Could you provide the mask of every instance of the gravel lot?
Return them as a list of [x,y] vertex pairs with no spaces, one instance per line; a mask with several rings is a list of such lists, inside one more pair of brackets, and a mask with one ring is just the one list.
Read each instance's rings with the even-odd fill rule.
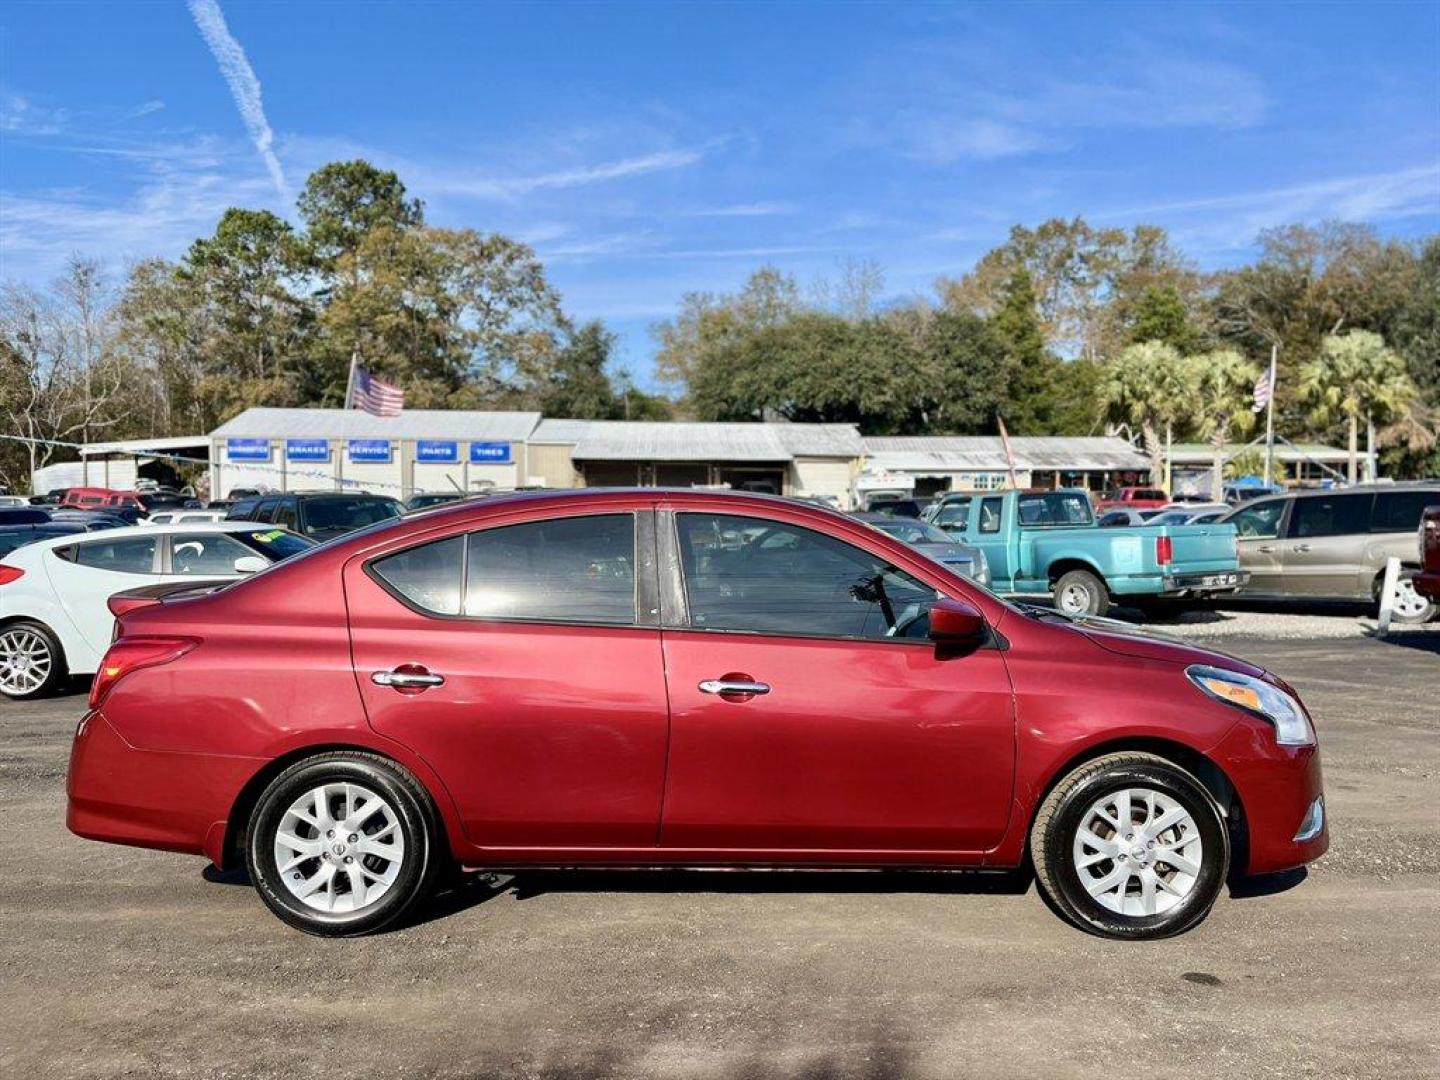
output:
[[1167,628],[1265,662],[1299,687],[1316,716],[1325,758],[1333,850],[1304,880],[1285,878],[1222,900],[1206,924],[1178,940],[1142,945],[1109,944],[1065,927],[1027,886],[956,874],[529,874],[490,886],[480,880],[437,903],[423,923],[373,939],[327,943],[283,928],[238,879],[216,880],[199,859],[100,845],[73,838],[63,828],[63,772],[80,696],[26,705],[0,702],[0,789],[7,828],[0,947],[0,1074],[17,1077],[106,1076],[781,1077],[1386,1077],[1440,1076],[1436,1002],[1440,1000],[1440,703],[1440,627],[1373,641],[1356,614],[1193,613]]

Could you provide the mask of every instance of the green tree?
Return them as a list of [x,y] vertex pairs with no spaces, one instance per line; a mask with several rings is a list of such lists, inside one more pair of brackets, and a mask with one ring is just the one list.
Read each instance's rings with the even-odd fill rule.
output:
[[1198,411],[1194,426],[1199,434],[1210,441],[1213,449],[1212,498],[1219,503],[1223,498],[1225,446],[1237,435],[1248,433],[1255,426],[1256,416],[1252,409],[1254,385],[1260,368],[1233,350],[1223,349],[1190,357],[1186,362],[1192,370],[1186,381],[1197,391],[1193,402]]
[[314,255],[325,266],[345,254],[355,252],[366,235],[379,227],[401,231],[423,225],[423,206],[419,200],[407,198],[405,186],[394,171],[382,170],[363,160],[329,163],[311,174],[296,203]]
[[1128,332],[1130,343],[1157,341],[1170,345],[1183,354],[1191,351],[1194,337],[1185,305],[1177,289],[1172,285],[1147,287],[1140,296],[1129,319]]
[[1151,458],[1151,483],[1157,486],[1168,484],[1160,431],[1165,431],[1165,441],[1170,442],[1174,427],[1193,405],[1196,395],[1193,365],[1187,364],[1172,346],[1156,341],[1129,346],[1116,358],[1104,366],[1100,394],[1107,416],[1111,421],[1141,427],[1146,454]]
[[1055,426],[1061,362],[1047,350],[1031,274],[1022,266],[1015,270],[1006,282],[997,308],[991,320],[994,331],[1004,348],[1008,367],[1008,391],[1003,412],[1009,428],[1018,434],[1035,435],[1052,433]]
[[549,416],[594,419],[612,419],[622,416],[623,407],[606,371],[617,338],[598,321],[591,321],[579,327],[559,351],[543,382],[533,392],[535,407]]
[[919,344],[920,376],[933,388],[934,402],[922,401],[906,422],[907,431],[933,431],[960,434],[995,432],[997,414],[1003,413],[1010,421],[1013,384],[1009,382],[1015,363],[994,323],[964,312],[940,311],[929,320]]
[[715,354],[734,346],[749,334],[778,327],[803,310],[794,278],[771,266],[764,266],[753,272],[739,293],[729,296],[700,292],[688,293],[682,299],[680,312],[675,319],[655,324],[651,329],[658,345],[655,363],[657,378],[683,392],[701,366],[713,364]]
[[1348,447],[1348,479],[1352,483],[1357,482],[1358,427],[1362,418],[1371,431],[1368,441],[1372,455],[1374,451],[1373,423],[1382,423],[1402,415],[1419,394],[1400,356],[1387,347],[1380,335],[1366,331],[1350,331],[1339,335],[1328,335],[1323,339],[1318,355],[1301,366],[1299,373],[1299,398],[1309,409],[1312,422],[1321,428],[1342,420],[1347,425]]

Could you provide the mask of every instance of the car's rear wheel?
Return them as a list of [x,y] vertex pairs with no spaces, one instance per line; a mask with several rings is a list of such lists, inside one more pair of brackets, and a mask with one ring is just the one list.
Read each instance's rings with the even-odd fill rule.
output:
[[280,919],[306,932],[327,936],[352,936],[376,931],[398,920],[432,891],[443,855],[427,796],[415,779],[387,759],[361,752],[335,752],[297,763],[277,776],[264,791],[252,814],[245,847],[251,878],[264,901]]
[[1031,829],[1031,854],[1038,882],[1052,906],[1073,925],[1102,936],[1131,940],[1166,937],[1186,931],[1204,919],[1219,896],[1228,872],[1229,836],[1214,798],[1194,776],[1164,758],[1144,753],[1118,753],[1087,762],[1062,779],[1042,803]]
[[26,620],[11,623],[0,629],[0,694],[15,700],[26,700],[41,697],[55,690],[66,677],[66,665],[62,646],[48,627],[38,622]]
[[1406,568],[1400,572],[1396,585],[1396,592],[1392,609],[1392,617],[1397,622],[1420,624],[1427,622],[1436,614],[1437,605],[1415,589],[1414,579],[1418,572]]
[[1095,574],[1087,570],[1076,569],[1065,572],[1057,581],[1054,590],[1054,605],[1063,614],[1075,616],[1091,615],[1103,616],[1109,611],[1110,601],[1108,591],[1103,581]]

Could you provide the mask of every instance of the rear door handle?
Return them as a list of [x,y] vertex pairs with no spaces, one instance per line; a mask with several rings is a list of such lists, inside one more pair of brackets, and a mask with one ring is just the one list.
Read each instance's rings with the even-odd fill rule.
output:
[[1257,551],[1261,553],[1274,553],[1276,549],[1273,545],[1266,545],[1257,547]]
[[372,674],[371,679],[374,684],[380,686],[409,689],[444,685],[444,676],[423,670],[410,670],[397,669],[390,671],[377,671]]
[[1302,553],[1306,553],[1311,551],[1311,545],[1307,544],[1300,544],[1292,546],[1292,551]]
[[724,679],[704,680],[698,684],[698,689],[703,693],[719,695],[733,694],[738,695],[760,695],[769,694],[771,687],[767,684],[755,681]]

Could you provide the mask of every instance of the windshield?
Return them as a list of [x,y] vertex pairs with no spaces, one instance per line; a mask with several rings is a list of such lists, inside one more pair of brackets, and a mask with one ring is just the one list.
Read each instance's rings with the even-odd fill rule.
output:
[[402,511],[399,503],[386,497],[358,496],[320,499],[310,502],[305,508],[304,532],[311,537],[330,538],[352,530],[401,516]]
[[941,529],[924,522],[904,520],[895,520],[877,523],[878,528],[904,542],[912,544],[929,543],[953,543],[952,538]]
[[1022,526],[1049,526],[1088,525],[1093,523],[1093,516],[1089,499],[1083,492],[1056,491],[1027,493],[1020,496],[1018,502],[1019,521]]
[[315,542],[283,529],[276,528],[230,534],[233,538],[273,561],[280,561],[315,547]]

